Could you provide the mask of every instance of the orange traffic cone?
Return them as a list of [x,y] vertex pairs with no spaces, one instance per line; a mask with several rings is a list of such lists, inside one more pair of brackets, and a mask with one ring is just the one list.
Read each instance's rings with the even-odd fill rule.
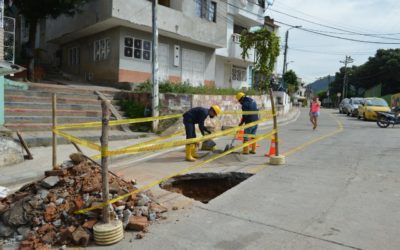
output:
[[267,157],[269,157],[273,155],[276,155],[276,145],[275,140],[273,137],[271,140],[271,144],[269,149],[269,153],[264,155]]
[[243,141],[244,130],[241,130],[237,133],[236,140],[240,140]]

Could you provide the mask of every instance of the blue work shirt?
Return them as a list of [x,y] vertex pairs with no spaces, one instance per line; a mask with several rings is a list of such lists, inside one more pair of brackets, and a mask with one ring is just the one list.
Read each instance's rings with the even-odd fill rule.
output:
[[200,132],[201,130],[202,135],[204,135],[204,132],[210,133],[210,132],[206,127],[205,129],[204,123],[209,114],[208,113],[209,111],[210,110],[202,107],[196,107],[194,108],[193,108],[183,114],[183,118],[184,123],[189,123],[198,124],[199,126]]
[[[240,102],[242,106],[242,111],[258,111],[257,104],[252,98],[246,96],[242,98]],[[248,115],[243,115],[242,117],[241,126],[243,123],[246,124],[259,120],[259,118],[258,114],[252,114]]]

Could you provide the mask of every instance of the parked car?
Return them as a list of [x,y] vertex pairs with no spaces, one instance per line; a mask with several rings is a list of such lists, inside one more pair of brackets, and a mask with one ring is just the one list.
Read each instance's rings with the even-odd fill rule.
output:
[[357,97],[353,97],[349,99],[349,102],[344,104],[343,110],[346,115],[347,113],[347,116],[354,116],[354,117],[358,115],[358,108],[359,104],[363,101],[363,98]]
[[377,113],[375,112],[390,112],[391,110],[387,103],[384,99],[380,98],[374,98],[376,97],[372,98],[365,98],[362,105],[359,105],[358,110],[358,116],[357,114],[358,119],[361,119],[361,117],[365,120],[376,120],[377,118]]
[[349,99],[347,98],[345,98],[340,102],[339,107],[339,113],[344,113],[344,107],[349,101]]

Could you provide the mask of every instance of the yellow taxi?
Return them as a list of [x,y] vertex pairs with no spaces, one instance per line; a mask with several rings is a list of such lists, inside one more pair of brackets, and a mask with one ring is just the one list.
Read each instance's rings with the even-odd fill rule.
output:
[[377,113],[375,112],[390,112],[391,110],[388,105],[386,101],[384,99],[378,98],[372,97],[374,98],[365,98],[361,105],[359,105],[358,110],[358,119],[364,118],[362,119],[367,120],[376,120],[377,118]]

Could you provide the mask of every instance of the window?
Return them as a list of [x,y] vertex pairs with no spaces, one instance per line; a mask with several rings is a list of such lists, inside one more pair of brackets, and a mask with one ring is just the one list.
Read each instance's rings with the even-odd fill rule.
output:
[[80,49],[76,47],[73,47],[68,49],[68,64],[71,65],[79,65],[80,63]]
[[246,68],[239,67],[235,66],[233,66],[232,69],[232,81],[246,81],[247,79]]
[[207,0],[195,0],[195,10],[196,16],[200,17],[212,22],[216,22],[217,12],[217,3],[213,1]]
[[124,56],[130,58],[140,59],[148,61],[151,61],[151,52],[152,46],[151,42],[147,40],[137,39],[136,39],[132,37],[125,37],[124,42]]
[[108,59],[111,51],[110,39],[108,38],[104,38],[106,39],[95,40],[94,43],[94,61],[100,61]]

